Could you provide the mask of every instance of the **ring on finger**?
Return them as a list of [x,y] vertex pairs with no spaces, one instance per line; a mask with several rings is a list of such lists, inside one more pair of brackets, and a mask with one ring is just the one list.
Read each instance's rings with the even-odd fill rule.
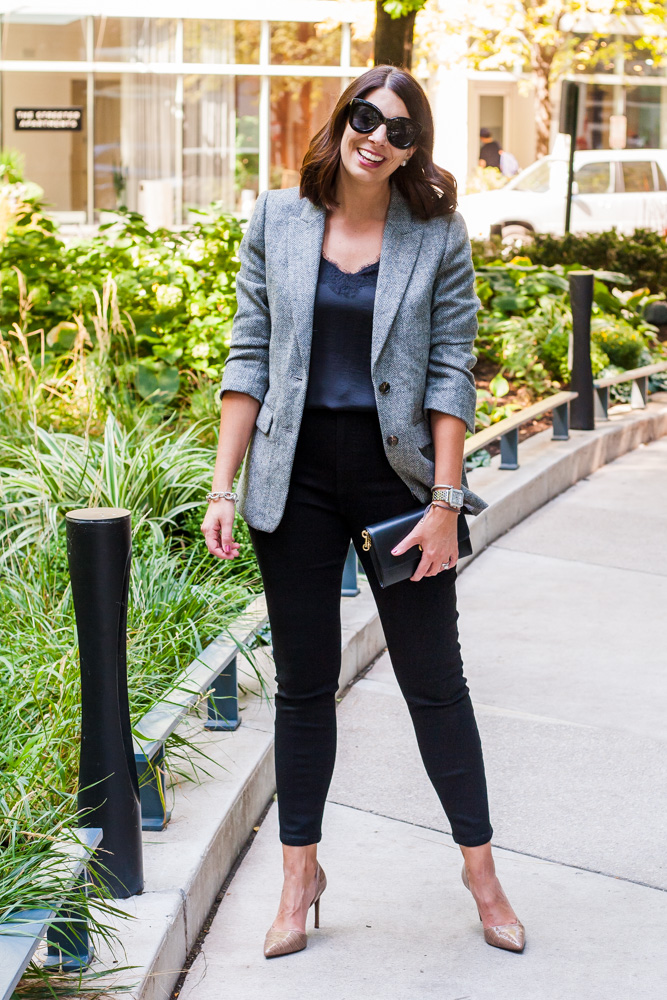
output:
[[449,559],[446,563],[442,563],[441,565],[441,569],[448,569],[450,565],[450,561]]

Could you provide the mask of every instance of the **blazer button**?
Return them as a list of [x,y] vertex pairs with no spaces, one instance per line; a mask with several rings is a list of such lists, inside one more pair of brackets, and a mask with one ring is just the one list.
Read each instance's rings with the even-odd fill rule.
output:
[[390,435],[387,439],[387,444],[391,446],[394,446],[398,444],[398,437],[394,435]]
[[389,392],[390,390],[390,385],[387,381],[380,383],[379,387],[379,391],[381,394],[385,394]]

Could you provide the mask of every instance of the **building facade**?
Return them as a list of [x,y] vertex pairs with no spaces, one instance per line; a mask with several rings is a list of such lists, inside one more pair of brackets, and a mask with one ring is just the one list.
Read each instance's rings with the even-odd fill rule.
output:
[[26,177],[43,187],[51,212],[62,221],[96,223],[120,205],[143,212],[153,222],[172,226],[185,220],[189,208],[220,202],[226,210],[247,214],[259,190],[296,184],[299,167],[310,136],[324,123],[344,86],[369,63],[371,42],[356,42],[343,5],[325,0],[289,0],[234,3],[229,0],[192,0],[188,5],[165,0],[160,4],[123,0],[43,0],[32,4],[0,4],[2,16],[0,148],[17,150],[24,156]]
[[[147,0],[36,0],[28,3],[0,1],[0,149],[17,150],[24,157],[26,177],[42,186],[50,210],[60,221],[94,224],[121,205],[144,213],[151,224],[177,225],[187,220],[188,210],[218,202],[227,210],[247,216],[260,190],[294,185],[310,137],[322,126],[347,82],[372,63],[371,26],[375,0],[247,0],[241,5],[228,0],[192,0],[186,5],[167,0],[158,5]],[[480,126],[485,128],[526,167],[535,157],[535,106],[529,73],[477,72],[465,67],[465,38],[442,39],[449,52],[435,68],[418,64],[415,71],[428,92],[435,115],[435,160],[455,174],[461,191],[478,162]],[[572,75],[582,83],[578,145],[582,148],[603,148],[610,143],[610,116],[626,116],[628,146],[667,146],[667,72],[641,47],[642,20],[625,18],[621,28],[637,44],[592,71],[575,65]],[[593,26],[573,22],[572,31],[588,32]],[[552,146],[557,144],[557,114],[553,123]],[[356,30],[362,14],[366,30]]]

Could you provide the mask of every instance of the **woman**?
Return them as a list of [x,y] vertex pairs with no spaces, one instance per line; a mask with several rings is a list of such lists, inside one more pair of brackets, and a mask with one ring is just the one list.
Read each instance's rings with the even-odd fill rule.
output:
[[[386,65],[366,71],[345,90],[328,122],[313,139],[303,163],[300,187],[261,194],[241,246],[232,345],[223,378],[220,438],[209,508],[202,527],[210,552],[221,559],[234,559],[240,550],[232,535],[235,509],[234,478],[248,448],[240,483],[240,512],[247,522],[263,579],[272,632],[277,681],[275,758],[284,882],[278,913],[266,937],[265,955],[270,958],[306,947],[305,920],[311,904],[319,927],[319,899],[327,884],[316,854],[336,747],[335,701],[340,665],[340,594],[343,565],[352,538],[374,592],[393,666],[410,710],[424,764],[443,805],[464,858],[463,879],[475,898],[488,943],[509,950],[522,951],[525,934],[495,875],[481,745],[460,658],[455,591],[458,501],[476,515],[487,505],[467,489],[463,467],[465,428],[474,429],[476,393],[471,373],[478,304],[466,227],[456,209],[455,179],[432,163],[433,122],[426,96],[411,74]],[[410,511],[429,500],[434,486],[450,489],[393,552],[422,545],[421,562],[411,579],[381,590],[360,539],[364,526]]]

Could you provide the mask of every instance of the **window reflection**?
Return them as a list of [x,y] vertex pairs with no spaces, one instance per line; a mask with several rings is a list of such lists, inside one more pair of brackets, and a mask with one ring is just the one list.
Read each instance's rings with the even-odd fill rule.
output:
[[245,205],[253,202],[258,192],[259,154],[259,79],[255,77],[190,76],[186,78],[184,90],[184,122],[183,175],[185,207],[204,207],[213,202],[221,202],[224,210],[246,212]]
[[653,164],[649,161],[626,161],[621,164],[624,190],[627,193],[647,193],[654,191]]
[[661,146],[661,112],[663,97],[663,89],[655,86],[639,86],[626,89],[627,143],[628,148],[655,148]]
[[49,60],[53,61],[86,60],[86,44],[85,23],[83,19],[69,15],[54,15],[47,18],[37,15],[12,14],[2,17],[2,58],[10,60]]
[[119,18],[102,16],[94,19],[94,59],[100,61],[152,63],[150,62],[170,62],[175,61],[176,23],[173,19],[155,18]]
[[329,23],[291,22],[272,22],[271,27],[271,62],[275,64],[316,65],[339,65],[341,56],[341,43],[342,35],[340,23],[332,27]]
[[614,89],[613,85],[581,84],[580,100],[584,105],[584,115],[583,124],[577,136],[576,144],[578,149],[596,149],[609,148],[609,118],[614,112]]
[[324,125],[332,111],[342,91],[342,81],[335,78],[302,78],[274,77],[271,81],[271,125],[270,188],[286,188],[299,184],[299,171],[312,136]]
[[236,63],[255,63],[259,62],[260,21],[209,20],[184,20],[184,62],[229,64]]
[[171,76],[125,74],[117,75],[95,74],[95,126],[94,169],[95,209],[100,210],[113,210],[120,206],[144,213],[151,224],[170,226],[177,222],[174,211],[176,178],[175,162],[176,134],[175,78]]

